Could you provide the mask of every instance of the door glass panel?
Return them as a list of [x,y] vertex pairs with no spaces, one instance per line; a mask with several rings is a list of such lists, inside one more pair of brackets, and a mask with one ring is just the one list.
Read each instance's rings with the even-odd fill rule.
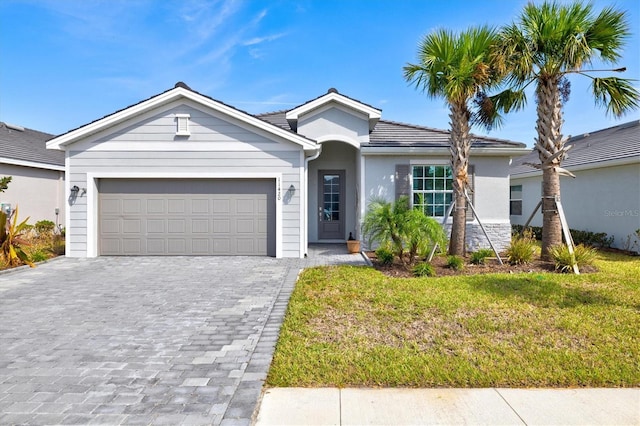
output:
[[324,175],[323,192],[323,212],[322,217],[324,221],[340,221],[340,176],[328,174]]

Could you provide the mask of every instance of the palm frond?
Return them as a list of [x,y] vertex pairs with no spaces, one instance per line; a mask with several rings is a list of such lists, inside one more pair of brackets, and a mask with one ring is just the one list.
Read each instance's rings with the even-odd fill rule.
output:
[[616,77],[607,77],[605,78],[593,78],[592,85],[593,94],[597,105],[602,106],[606,108],[607,113],[619,117],[634,109],[637,109],[640,105],[640,93],[631,83],[633,80],[624,79]]

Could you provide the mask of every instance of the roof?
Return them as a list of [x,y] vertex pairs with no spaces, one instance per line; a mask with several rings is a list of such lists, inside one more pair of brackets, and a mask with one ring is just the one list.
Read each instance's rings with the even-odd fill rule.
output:
[[[597,168],[620,162],[640,162],[640,120],[635,120],[612,127],[576,136],[569,139],[566,144],[572,146],[562,163],[562,167],[566,169],[579,168]],[[541,172],[523,163],[532,163],[536,164],[540,162],[537,151],[535,149],[527,155],[514,159],[510,169],[511,176]]]
[[55,136],[51,134],[0,122],[0,162],[22,165],[33,167],[52,168],[59,170],[64,170],[65,160],[65,153],[58,151],[46,150],[46,142]]
[[244,122],[301,145],[306,149],[317,149],[316,142],[292,131],[272,124],[253,115],[193,90],[183,82],[177,82],[174,87],[163,92],[129,106],[60,135],[51,140],[47,144],[48,149],[60,149],[74,142],[157,107],[171,102],[180,98],[188,99]]
[[[380,119],[370,134],[370,142],[361,144],[364,147],[422,147],[445,148],[449,148],[449,131],[437,129],[416,125],[385,120]],[[523,143],[482,136],[472,135],[473,140],[472,145],[473,148],[523,148],[527,146]],[[286,110],[262,114],[258,114],[257,117],[285,129],[290,129],[289,124],[286,118]]]

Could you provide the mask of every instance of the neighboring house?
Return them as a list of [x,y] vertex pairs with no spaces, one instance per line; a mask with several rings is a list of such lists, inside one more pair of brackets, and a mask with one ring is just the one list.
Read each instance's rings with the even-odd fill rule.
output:
[[[67,221],[67,256],[85,257],[104,255],[262,255],[299,258],[306,255],[309,242],[344,242],[350,232],[360,238],[360,224],[371,197],[378,196],[391,200],[403,193],[416,198],[423,194],[430,213],[441,220],[452,193],[449,167],[448,132],[381,120],[381,110],[338,93],[335,89],[292,110],[254,116],[192,90],[180,82],[174,88],[50,140],[46,147],[65,151],[67,162],[67,194],[73,196]],[[476,209],[499,248],[504,248],[510,238],[508,165],[511,157],[527,152],[523,144],[477,136],[472,147],[472,179]],[[475,220],[469,222],[469,245],[488,246]],[[76,185],[79,190],[72,195],[70,189]]]
[[[624,124],[570,138],[566,144],[572,146],[563,162],[562,167],[572,172],[577,178],[561,176],[561,202],[570,228],[578,230],[607,234],[614,237],[614,247],[626,248],[627,240],[631,235],[630,244],[634,242],[633,234],[640,226],[640,121],[636,120]],[[541,198],[542,178],[541,172],[523,163],[540,163],[536,150],[525,156],[514,160],[510,168],[511,180],[511,223],[524,225]],[[541,226],[543,217],[539,211],[530,225]]]
[[0,177],[11,176],[12,180],[5,192],[0,193],[0,203],[5,211],[19,207],[19,221],[30,217],[29,224],[42,220],[48,220],[64,226],[65,218],[65,205],[64,176],[65,164],[64,153],[46,149],[46,141],[51,139],[53,135],[13,125],[0,122]]

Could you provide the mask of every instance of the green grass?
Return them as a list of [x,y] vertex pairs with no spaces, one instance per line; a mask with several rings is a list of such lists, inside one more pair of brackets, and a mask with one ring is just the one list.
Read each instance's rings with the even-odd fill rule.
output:
[[346,266],[313,268],[303,272],[292,295],[267,381],[272,386],[492,387],[640,386],[640,295],[640,258],[606,253],[599,255],[595,263],[600,272],[578,276],[552,273],[538,274],[500,274],[430,278],[389,278],[371,268]]

